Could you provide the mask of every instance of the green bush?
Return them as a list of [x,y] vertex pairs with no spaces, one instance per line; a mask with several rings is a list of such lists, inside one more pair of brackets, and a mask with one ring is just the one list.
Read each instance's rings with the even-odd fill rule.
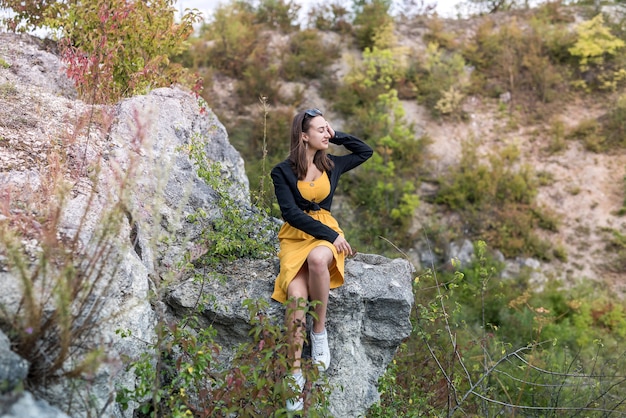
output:
[[[380,28],[375,37],[376,44],[370,49],[366,49],[363,54],[363,61],[354,65],[337,94],[333,96],[335,110],[343,114],[349,122],[346,130],[364,140],[374,149],[374,156],[361,167],[345,178],[343,188],[350,198],[352,204],[359,212],[358,228],[347,227],[349,234],[353,234],[358,246],[365,245],[384,250],[392,251],[387,242],[381,241],[380,236],[400,246],[410,242],[412,238],[408,232],[415,210],[420,204],[417,193],[418,179],[423,161],[424,149],[428,141],[427,137],[416,138],[413,127],[405,121],[405,113],[393,84],[401,77],[406,67],[397,53],[403,50],[397,47],[390,27]],[[341,219],[337,219],[348,224],[351,219]]]
[[247,66],[248,58],[258,46],[263,44],[263,37],[259,35],[261,27],[255,21],[254,11],[246,3],[234,1],[228,4],[219,6],[214,12],[209,22],[202,26],[198,39],[193,41],[191,45],[196,62],[201,66],[208,66],[219,70],[226,75],[241,79]]
[[507,414],[541,416],[570,416],[578,413],[588,416],[604,416],[607,411],[621,411],[621,400],[626,392],[626,385],[619,371],[624,363],[623,352],[625,315],[623,304],[613,302],[595,283],[585,282],[568,290],[557,281],[548,281],[543,291],[537,290],[524,272],[515,278],[501,278],[500,273],[503,266],[491,257],[484,242],[475,242],[475,257],[473,262],[453,272],[426,270],[414,280],[415,309],[412,314],[413,334],[403,345],[379,382],[381,400],[370,408],[368,416],[376,417],[399,416],[498,416],[505,409]]
[[45,24],[49,27],[60,31],[62,38],[60,43],[63,49],[63,58],[67,65],[67,74],[74,82],[82,98],[93,103],[110,103],[129,96],[146,93],[151,88],[169,86],[175,83],[181,83],[191,88],[198,85],[198,78],[180,65],[171,63],[170,59],[183,52],[186,47],[185,41],[193,31],[193,25],[200,17],[193,12],[187,12],[177,24],[174,20],[174,10],[171,0],[160,0],[148,2],[128,2],[124,0],[99,0],[92,2],[54,3],[63,10],[60,14],[54,13],[57,7],[52,5],[43,9],[54,14],[45,15]]
[[586,150],[594,152],[601,152],[604,146],[606,140],[602,133],[602,124],[596,119],[587,119],[582,121],[567,134],[567,139],[581,140]]
[[580,23],[577,28],[578,39],[569,51],[574,57],[578,58],[579,64],[578,68],[580,77],[574,84],[589,91],[594,89],[615,90],[618,83],[626,79],[626,71],[620,67],[615,68],[612,64],[613,59],[626,44],[620,39],[612,34],[609,27],[605,26],[602,14],[598,14],[593,19]]
[[349,10],[338,1],[328,3],[318,4],[309,11],[308,17],[309,25],[321,31],[332,31],[347,35],[352,32],[352,26],[349,20]]
[[221,167],[219,163],[209,161],[204,150],[205,142],[200,138],[192,138],[190,146],[190,156],[196,167],[199,177],[215,191],[218,197],[217,204],[220,210],[219,216],[210,218],[202,209],[190,216],[189,220],[200,223],[203,227],[202,235],[196,244],[206,250],[203,256],[194,262],[208,265],[215,265],[223,261],[232,261],[239,258],[264,258],[275,253],[276,226],[267,221],[264,217],[265,213],[258,209],[244,207],[233,197],[231,183],[223,178]]
[[[133,403],[140,404],[139,410],[144,416],[167,417],[175,418],[192,416],[211,417],[248,416],[288,416],[285,407],[286,400],[296,395],[287,383],[289,360],[284,327],[273,323],[264,312],[267,308],[267,301],[244,300],[243,304],[250,313],[250,340],[237,346],[229,364],[219,363],[217,358],[222,349],[215,343],[216,333],[212,326],[201,323],[198,314],[202,308],[201,304],[186,318],[177,323],[161,323],[158,339],[149,349],[130,362],[127,368],[134,371],[136,382],[134,388],[118,387],[117,401],[125,410]],[[328,405],[329,385],[321,376],[310,360],[304,359],[302,367],[308,382],[317,382],[305,389],[305,406],[304,413],[311,417],[328,416]],[[129,332],[120,330],[119,334],[125,337],[133,337]],[[215,280],[208,277],[196,277],[197,280]]]
[[464,59],[460,54],[443,50],[435,43],[430,43],[425,54],[420,57],[421,61],[415,64],[412,80],[417,90],[418,101],[426,106],[435,114],[449,114],[460,116],[461,112],[460,108],[466,87],[469,82]]
[[299,4],[292,0],[261,0],[256,10],[255,17],[255,21],[268,28],[280,30],[284,32],[289,32],[300,27],[297,23],[300,6]]
[[391,3],[389,0],[357,0],[355,3],[354,31],[357,44],[360,49],[364,50],[368,48],[372,48],[375,44],[375,37],[377,32],[381,29],[393,23],[393,19],[389,14]]
[[282,74],[285,79],[291,81],[307,81],[313,79],[318,79],[323,77],[327,69],[339,56],[339,48],[335,45],[328,45],[323,39],[323,33],[314,29],[308,29],[295,33],[290,39],[290,43],[289,47],[282,56]]
[[[562,59],[558,55],[563,48],[563,42],[568,42],[560,34],[566,31],[562,24],[551,25],[549,22],[534,20],[525,26],[512,17],[508,23],[497,26],[493,19],[486,20],[480,25],[473,38],[464,48],[464,57],[475,69],[472,74],[472,91],[477,94],[485,94],[491,97],[496,97],[505,92],[510,92],[514,100],[524,104],[539,101],[545,104],[563,96],[564,84],[563,70],[556,64]],[[542,108],[534,108],[536,113],[543,112]]]
[[539,228],[555,231],[558,225],[556,219],[534,202],[537,192],[538,180],[530,166],[522,165],[516,168],[515,164],[519,157],[519,151],[514,147],[505,148],[489,157],[487,162],[482,162],[479,158],[475,146],[467,142],[463,147],[460,165],[451,169],[440,181],[441,186],[435,198],[436,202],[443,204],[460,214],[466,226],[474,237],[484,239],[503,252],[508,257],[523,255],[533,256],[543,259],[551,259],[550,244],[540,238],[534,231]]

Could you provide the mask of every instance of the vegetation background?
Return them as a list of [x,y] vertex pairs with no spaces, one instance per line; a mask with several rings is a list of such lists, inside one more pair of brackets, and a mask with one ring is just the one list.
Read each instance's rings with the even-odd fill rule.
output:
[[[498,414],[530,416],[626,416],[626,376],[623,372],[626,313],[623,297],[626,266],[625,190],[626,102],[626,46],[625,5],[618,1],[546,1],[532,7],[518,0],[467,0],[474,14],[466,19],[440,19],[428,4],[414,1],[367,0],[319,3],[301,24],[298,4],[286,0],[232,1],[218,6],[210,17],[189,10],[177,21],[172,1],[99,0],[87,3],[0,0],[0,5],[18,13],[3,20],[7,30],[49,29],[54,35],[83,101],[107,104],[161,85],[186,84],[218,115],[244,159],[256,205],[279,217],[267,171],[287,155],[289,126],[295,110],[320,106],[336,128],[356,134],[375,148],[375,156],[343,181],[334,211],[357,250],[410,258],[416,265],[414,330],[381,383],[382,402],[372,407],[368,416],[490,416]],[[472,257],[451,261],[450,243],[472,242]]]

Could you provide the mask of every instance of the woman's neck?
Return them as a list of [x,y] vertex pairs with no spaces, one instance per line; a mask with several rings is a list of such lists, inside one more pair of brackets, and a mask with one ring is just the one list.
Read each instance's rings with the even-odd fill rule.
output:
[[307,164],[307,168],[312,167],[310,166],[314,165],[314,159],[316,152],[317,151],[307,151],[307,157],[306,155]]

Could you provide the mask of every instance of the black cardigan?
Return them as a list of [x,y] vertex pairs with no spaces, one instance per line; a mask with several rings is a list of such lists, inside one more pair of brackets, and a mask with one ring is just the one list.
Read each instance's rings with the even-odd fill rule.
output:
[[331,189],[329,195],[319,203],[315,203],[303,198],[297,187],[298,180],[289,160],[285,160],[278,164],[272,169],[271,174],[277,198],[283,219],[292,226],[301,230],[318,239],[323,239],[333,243],[339,234],[328,226],[308,215],[305,211],[314,211],[322,208],[330,211],[332,201],[340,175],[360,165],[372,156],[373,150],[366,143],[351,135],[335,130],[335,136],[330,139],[331,143],[343,146],[352,153],[340,156],[328,154],[329,158],[334,162],[334,168],[327,172],[330,182]]

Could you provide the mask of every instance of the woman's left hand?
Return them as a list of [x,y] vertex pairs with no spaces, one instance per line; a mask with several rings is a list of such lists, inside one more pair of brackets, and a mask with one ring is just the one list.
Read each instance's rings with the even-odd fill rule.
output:
[[329,134],[331,139],[335,137],[335,132],[328,122],[327,121],[326,127],[327,131]]

